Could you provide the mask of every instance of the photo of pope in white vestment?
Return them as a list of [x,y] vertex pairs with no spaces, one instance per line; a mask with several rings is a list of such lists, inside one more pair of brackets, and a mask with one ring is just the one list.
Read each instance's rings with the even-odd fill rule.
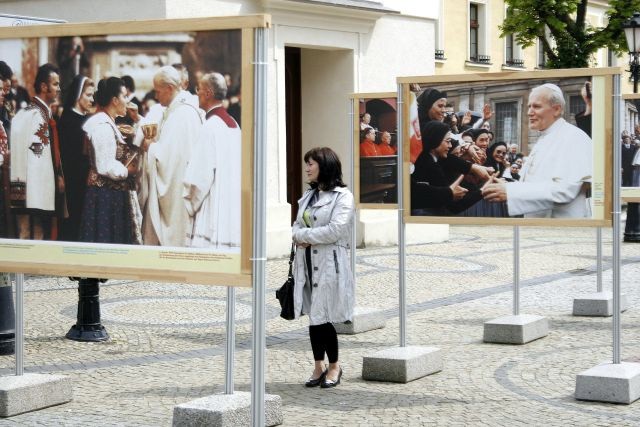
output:
[[486,185],[481,193],[486,200],[497,202],[507,201],[508,216],[523,216],[527,218],[569,218],[582,219],[591,217],[591,210],[586,196],[593,173],[593,144],[591,139],[584,131],[569,123],[563,117],[565,102],[561,89],[553,84],[544,84],[533,89],[529,97],[528,114],[529,128],[540,132],[539,138],[523,166],[519,182],[495,182]]

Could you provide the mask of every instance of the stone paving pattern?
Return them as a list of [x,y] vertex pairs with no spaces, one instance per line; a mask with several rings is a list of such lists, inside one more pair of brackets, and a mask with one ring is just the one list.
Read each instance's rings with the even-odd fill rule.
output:
[[[521,346],[482,343],[483,322],[512,312],[512,227],[452,227],[448,242],[407,246],[408,345],[436,346],[443,350],[444,370],[406,384],[363,381],[361,377],[363,355],[398,345],[398,256],[396,247],[357,249],[357,305],[380,308],[387,319],[386,328],[340,338],[340,353],[344,371],[343,381],[336,389],[307,389],[302,385],[312,371],[312,357],[307,332],[307,320],[282,321],[274,293],[286,277],[287,259],[271,260],[267,263],[267,393],[281,395],[285,426],[361,426],[566,425],[631,426],[640,425],[640,400],[631,406],[576,401],[573,396],[577,373],[612,358],[612,318],[573,317],[572,298],[596,291],[596,229],[521,227],[521,313],[546,316],[551,324],[549,336]],[[223,391],[226,287],[113,280],[101,287],[102,320],[112,339],[104,343],[78,343],[63,338],[74,321],[77,299],[76,283],[63,278],[30,276],[26,278],[25,372],[64,374],[73,380],[74,401],[66,404],[0,420],[0,426],[171,426],[174,405]],[[640,363],[640,290],[640,244],[622,245],[622,286],[629,299],[629,308],[622,316],[622,359]],[[251,289],[238,289],[235,382],[237,390],[250,391],[251,363]],[[611,288],[610,256],[612,252],[610,229],[605,229],[603,251],[605,257],[604,290]],[[0,356],[0,375],[13,375],[14,356]]]

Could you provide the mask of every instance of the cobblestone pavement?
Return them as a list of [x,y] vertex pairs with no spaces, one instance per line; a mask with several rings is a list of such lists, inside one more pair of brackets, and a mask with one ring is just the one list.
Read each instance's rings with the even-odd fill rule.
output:
[[[362,356],[398,344],[398,259],[396,247],[359,249],[357,253],[357,305],[378,308],[388,320],[384,329],[339,338],[344,377],[337,389],[307,389],[302,385],[313,369],[306,319],[291,322],[280,319],[274,292],[286,277],[287,259],[267,262],[267,392],[283,397],[284,426],[471,425],[590,425],[639,426],[640,404],[618,405],[576,401],[573,397],[577,373],[612,358],[612,318],[572,317],[572,298],[596,291],[596,230],[521,227],[521,313],[544,315],[550,320],[550,335],[521,347],[482,343],[483,322],[512,312],[512,227],[451,227],[448,242],[409,246],[407,252],[408,345],[440,346],[444,354],[444,371],[404,384],[368,382],[361,379]],[[77,299],[76,284],[64,278],[28,277],[26,281],[25,371],[64,374],[73,380],[74,400],[67,404],[0,420],[0,426],[29,425],[60,426],[170,426],[175,405],[224,390],[225,287],[111,280],[101,288],[102,317],[112,339],[104,343],[77,343],[63,337],[74,321]],[[631,306],[622,316],[622,358],[626,361],[640,361],[640,291],[640,244],[622,244],[622,286]],[[235,376],[236,390],[250,391],[251,368],[251,290],[238,289]],[[604,233],[605,289],[611,289],[611,232],[607,228]],[[0,356],[0,376],[13,374],[14,356]]]

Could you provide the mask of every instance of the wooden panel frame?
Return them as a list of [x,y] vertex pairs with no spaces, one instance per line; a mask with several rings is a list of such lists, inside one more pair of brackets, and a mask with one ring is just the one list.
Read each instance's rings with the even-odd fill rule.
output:
[[42,25],[5,28],[0,28],[0,39],[26,39],[71,36],[151,34],[210,31],[239,31],[241,40],[240,65],[243,98],[241,114],[242,124],[242,145],[241,222],[242,232],[240,254],[230,254],[215,250],[175,247],[163,247],[47,241],[0,239],[0,271],[67,276],[100,277],[250,287],[252,282],[251,271],[252,241],[253,226],[252,221],[254,114],[254,28],[270,28],[271,20],[270,15],[251,15],[246,16],[219,17],[187,19]]
[[[612,183],[612,130],[613,104],[612,100],[613,88],[613,76],[621,73],[620,67],[607,68],[546,70],[526,72],[508,72],[406,77],[397,78],[404,99],[403,110],[403,155],[404,219],[406,223],[476,225],[499,225],[548,226],[605,227],[612,226],[612,197],[611,193]],[[594,146],[594,173],[600,173],[601,179],[593,184],[593,192],[599,214],[595,218],[587,219],[541,218],[506,218],[484,217],[426,216],[411,216],[411,200],[409,143],[410,109],[410,86],[414,84],[442,85],[475,82],[489,84],[493,82],[500,84],[510,81],[519,82],[537,80],[542,84],[548,81],[554,81],[576,77],[597,78],[603,87],[598,101],[594,101],[600,108],[596,109],[597,115],[593,126],[598,128],[598,136],[594,134],[593,139],[602,138],[600,163],[597,163],[596,150]]]
[[[621,187],[621,197],[622,201],[634,203],[640,203],[640,187]],[[640,94],[634,93],[629,94],[622,94],[622,100],[640,100]],[[621,129],[624,129],[625,112],[623,108],[620,115],[621,123]],[[614,141],[619,142],[619,139],[614,139]],[[615,137],[620,139],[620,135]]]
[[357,209],[371,209],[394,210],[398,208],[398,203],[360,203],[360,154],[359,150],[360,136],[359,105],[360,101],[365,100],[392,98],[397,100],[397,92],[373,92],[369,93],[354,93],[350,95],[353,105],[353,112],[352,128],[354,145],[353,149],[354,169],[354,175],[353,192]]

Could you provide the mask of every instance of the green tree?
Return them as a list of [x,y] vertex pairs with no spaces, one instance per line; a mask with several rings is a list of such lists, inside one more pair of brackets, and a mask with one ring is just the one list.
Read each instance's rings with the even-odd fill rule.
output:
[[588,67],[591,59],[598,49],[606,47],[619,54],[628,52],[622,23],[630,18],[635,11],[640,11],[640,0],[609,0],[609,7],[606,12],[607,23],[606,27],[595,27],[586,22],[586,16],[588,0],[505,0],[509,13],[500,27],[501,37],[513,33],[516,40],[523,47],[533,46],[540,38],[547,59],[546,68],[575,68]]

